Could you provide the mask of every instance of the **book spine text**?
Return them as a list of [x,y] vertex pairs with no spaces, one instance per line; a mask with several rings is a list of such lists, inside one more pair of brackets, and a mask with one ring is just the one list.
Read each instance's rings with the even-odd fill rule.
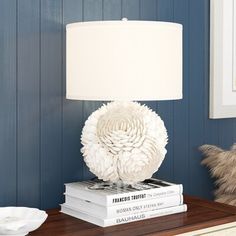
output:
[[176,195],[180,195],[183,193],[183,189],[182,185],[173,185],[168,187],[162,188],[158,188],[150,190],[146,190],[134,193],[130,192],[131,193],[120,194],[109,196],[108,195],[106,205],[109,206],[114,206],[119,204],[123,204],[136,201],[152,199],[156,198],[165,197]]
[[152,218],[157,217],[174,214],[183,212],[187,211],[187,205],[184,204],[184,205],[168,208],[166,208],[154,211],[145,212],[138,214],[130,215],[116,218],[105,220],[104,225],[104,227],[109,226],[121,224],[128,223],[140,220],[148,219]]

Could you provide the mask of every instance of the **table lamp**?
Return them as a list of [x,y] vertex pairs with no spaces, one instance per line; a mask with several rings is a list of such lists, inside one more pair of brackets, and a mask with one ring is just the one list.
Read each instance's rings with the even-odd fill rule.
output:
[[85,123],[82,133],[81,140],[83,146],[81,150],[86,164],[92,172],[100,179],[114,183],[121,182],[127,184],[133,184],[151,177],[159,168],[166,154],[167,132],[163,121],[156,113],[146,106],[134,101],[173,100],[182,98],[182,25],[168,22],[140,21],[130,21],[125,19],[118,21],[100,21],[72,23],[66,26],[66,99],[110,101],[91,114]]

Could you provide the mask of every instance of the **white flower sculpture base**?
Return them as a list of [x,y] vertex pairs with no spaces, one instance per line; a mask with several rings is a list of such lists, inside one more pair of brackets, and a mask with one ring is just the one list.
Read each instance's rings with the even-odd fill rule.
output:
[[91,172],[104,181],[117,182],[121,182],[128,184],[133,184],[151,177],[159,168],[165,156],[166,152],[165,148],[168,138],[166,129],[162,120],[158,115],[146,106],[135,102],[111,102],[101,107],[90,115],[84,126],[81,139],[83,146],[82,151],[85,161]]

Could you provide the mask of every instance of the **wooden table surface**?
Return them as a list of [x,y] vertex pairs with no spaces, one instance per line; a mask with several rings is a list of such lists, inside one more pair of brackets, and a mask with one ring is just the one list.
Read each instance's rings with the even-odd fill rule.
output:
[[193,197],[185,196],[185,202],[188,206],[188,211],[185,213],[181,213],[173,215],[159,217],[131,223],[120,225],[103,228],[69,216],[61,213],[57,210],[49,210],[48,212],[49,216],[45,223],[37,230],[31,233],[30,236],[103,236],[138,236],[145,235],[152,236],[156,235],[161,236],[167,236],[179,234],[200,229],[236,221],[236,208],[228,205],[213,202]]

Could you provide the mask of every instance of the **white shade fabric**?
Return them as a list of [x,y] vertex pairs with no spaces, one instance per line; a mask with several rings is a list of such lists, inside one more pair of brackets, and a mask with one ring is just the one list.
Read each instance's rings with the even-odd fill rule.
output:
[[68,99],[89,100],[123,100],[127,101],[140,100],[159,100],[182,99],[182,25],[174,23],[165,22],[143,21],[96,21],[94,22],[88,22],[74,23],[67,25],[66,30],[66,96]]

